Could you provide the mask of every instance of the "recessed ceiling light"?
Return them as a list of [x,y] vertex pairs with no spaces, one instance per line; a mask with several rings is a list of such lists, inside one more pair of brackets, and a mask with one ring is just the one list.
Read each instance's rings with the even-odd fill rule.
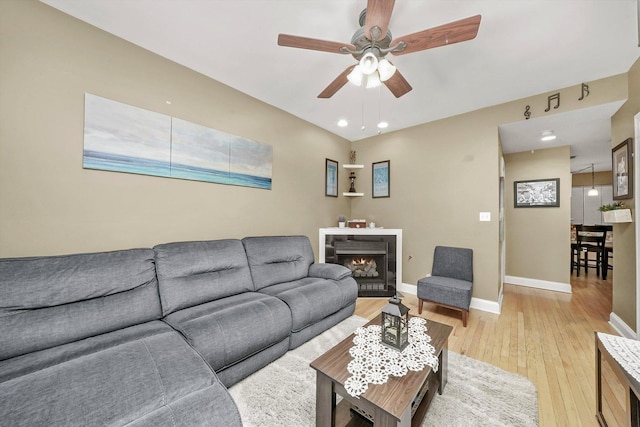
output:
[[388,122],[384,121],[382,121],[378,123],[377,127],[380,129],[384,129],[388,127],[389,126]]
[[165,101],[167,105],[171,105],[173,103],[169,100],[167,100]]
[[553,134],[553,131],[543,131],[542,134],[541,141],[545,141],[545,142],[554,140],[556,139],[556,135]]
[[344,127],[348,126],[348,121],[344,119],[340,119],[337,123],[338,126],[340,127]]

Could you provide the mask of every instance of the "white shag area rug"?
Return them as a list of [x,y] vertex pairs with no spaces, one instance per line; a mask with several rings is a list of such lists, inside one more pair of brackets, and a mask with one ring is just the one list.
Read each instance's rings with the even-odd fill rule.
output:
[[[525,377],[505,371],[495,366],[449,351],[448,382],[442,395],[436,394],[421,426],[486,426],[499,427],[538,426],[537,390],[534,384]],[[308,364],[357,329],[366,323],[366,319],[356,316],[352,316],[324,333],[285,355],[259,371],[228,389],[237,404],[245,427],[315,426],[315,371]]]

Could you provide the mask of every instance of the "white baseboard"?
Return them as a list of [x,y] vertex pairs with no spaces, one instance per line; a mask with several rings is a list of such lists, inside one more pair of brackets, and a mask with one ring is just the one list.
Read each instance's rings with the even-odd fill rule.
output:
[[415,285],[407,284],[405,283],[401,283],[399,287],[398,291],[406,293],[413,295],[417,295],[417,286]]
[[489,312],[495,314],[501,314],[502,297],[501,295],[498,302],[472,297],[470,308],[477,309],[482,311]]
[[505,276],[505,283],[522,286],[530,287],[538,289],[548,290],[566,293],[572,293],[572,289],[570,284],[566,283],[546,281],[542,280],[527,278],[512,276]]
[[618,316],[612,312],[610,316],[609,324],[622,336],[631,339],[637,339],[636,332],[630,327]]
[[[471,308],[496,314],[501,314],[502,296],[501,294],[498,302],[476,298],[472,297],[470,308]],[[402,283],[398,289],[400,292],[415,295],[417,294],[417,286],[409,284]]]

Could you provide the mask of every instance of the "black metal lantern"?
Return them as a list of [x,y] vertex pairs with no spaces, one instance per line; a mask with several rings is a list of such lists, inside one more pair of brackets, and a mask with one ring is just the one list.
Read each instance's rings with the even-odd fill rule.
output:
[[391,348],[401,351],[409,344],[409,338],[408,334],[409,328],[408,322],[409,318],[409,308],[403,305],[398,297],[395,296],[389,299],[389,303],[382,308],[382,318],[381,322],[382,332],[381,340],[383,344]]

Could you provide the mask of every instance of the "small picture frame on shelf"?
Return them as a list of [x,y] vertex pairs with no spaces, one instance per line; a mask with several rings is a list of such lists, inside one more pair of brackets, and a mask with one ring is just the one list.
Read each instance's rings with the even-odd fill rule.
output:
[[338,162],[330,159],[326,158],[325,167],[325,196],[330,197],[338,197]]
[[613,198],[615,200],[628,199],[633,198],[633,179],[632,170],[633,166],[632,161],[631,150],[632,138],[629,138],[612,149]]
[[386,198],[390,197],[390,160],[383,161],[372,163],[372,198]]

